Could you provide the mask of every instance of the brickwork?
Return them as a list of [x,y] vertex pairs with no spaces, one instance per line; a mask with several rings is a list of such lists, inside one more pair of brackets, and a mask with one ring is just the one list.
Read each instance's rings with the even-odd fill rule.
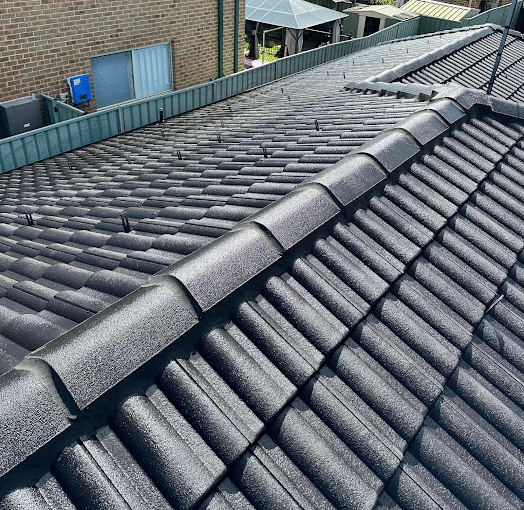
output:
[[[171,42],[173,51],[174,87],[178,89],[206,82],[218,75],[218,44],[217,1],[197,2],[193,0],[1,0],[0,5],[0,102],[32,94],[46,94],[56,97],[59,92],[69,92],[66,77],[86,73],[91,76],[91,57],[150,45]],[[224,70],[227,75],[233,72],[234,0],[224,0]],[[239,30],[243,42],[245,0],[241,0]],[[93,111],[96,97],[88,110]]]

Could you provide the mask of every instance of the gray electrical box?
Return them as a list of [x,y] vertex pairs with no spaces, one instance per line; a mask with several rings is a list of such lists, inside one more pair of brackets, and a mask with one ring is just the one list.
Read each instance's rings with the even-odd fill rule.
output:
[[39,100],[31,96],[30,96],[0,103],[0,123],[1,125],[0,134],[3,130],[3,136],[6,137],[12,136],[39,128],[43,126],[40,104]]

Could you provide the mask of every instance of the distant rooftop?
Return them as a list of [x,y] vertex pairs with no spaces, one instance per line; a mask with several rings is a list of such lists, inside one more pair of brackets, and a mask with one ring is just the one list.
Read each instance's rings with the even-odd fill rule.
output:
[[366,6],[361,6],[349,8],[344,10],[344,12],[349,13],[354,13],[361,14],[365,13],[374,14],[380,14],[386,17],[399,20],[404,21],[415,18],[418,16],[417,14],[405,11],[401,9],[391,5],[364,5]]
[[458,21],[476,15],[479,11],[476,9],[440,2],[433,0],[410,0],[405,4],[403,5],[402,10],[426,16],[454,21]]

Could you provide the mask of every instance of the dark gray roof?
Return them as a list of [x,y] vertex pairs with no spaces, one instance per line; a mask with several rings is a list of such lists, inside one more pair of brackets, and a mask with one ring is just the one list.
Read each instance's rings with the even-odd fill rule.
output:
[[[524,118],[516,104],[461,87],[352,82],[344,92],[331,92],[326,67],[312,70],[311,96],[323,87],[313,85],[322,77],[333,100],[317,113],[327,114],[340,95],[371,111],[379,104],[412,105],[415,111],[319,171],[310,173],[287,194],[232,227],[227,233],[149,278],[141,287],[32,353],[0,379],[0,509],[289,508],[411,509],[416,508],[522,508],[524,501],[523,402],[524,368]],[[145,137],[166,126],[156,126],[128,135]],[[70,263],[76,279],[83,267]],[[109,274],[132,274],[127,267]],[[278,83],[272,97],[283,95]],[[330,147],[330,139],[315,148]]]
[[[465,90],[451,94],[444,87],[425,108],[384,133],[212,243],[152,278],[147,285],[33,354],[0,380],[9,408],[0,417],[10,434],[2,436],[3,508],[351,508],[521,508],[524,500],[523,428],[524,232],[521,219],[524,213],[524,121],[508,116],[513,107],[504,101],[491,103],[483,94]],[[382,93],[428,94],[427,87],[390,85]],[[351,87],[373,92],[366,85]]]
[[[406,66],[402,66],[391,73],[394,80],[404,83],[438,84],[456,84],[467,87],[486,90],[489,82],[502,35],[500,28],[493,33],[489,34],[429,63],[426,58],[417,65],[415,61]],[[524,74],[524,41],[522,33],[510,31],[505,45],[492,92],[493,96],[518,102],[524,102],[524,84],[522,78]],[[382,74],[381,81],[388,79]]]
[[[230,230],[237,222],[289,192],[303,180],[334,163],[390,125],[424,107],[424,97],[404,98],[362,95],[341,90],[349,79],[360,79],[426,52],[435,45],[462,44],[493,29],[487,28],[419,38],[370,49],[208,107],[44,161],[0,176],[0,374],[6,371],[26,355],[136,289],[153,274],[175,262]],[[121,214],[127,215],[132,231],[128,234],[122,232]],[[31,213],[35,226],[27,225],[26,213]]]

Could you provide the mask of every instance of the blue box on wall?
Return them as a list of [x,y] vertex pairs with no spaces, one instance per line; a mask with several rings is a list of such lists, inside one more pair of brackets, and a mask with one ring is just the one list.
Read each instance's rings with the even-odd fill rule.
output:
[[73,104],[79,104],[91,100],[92,96],[90,83],[89,76],[86,74],[73,77],[67,79],[70,87],[71,95]]

